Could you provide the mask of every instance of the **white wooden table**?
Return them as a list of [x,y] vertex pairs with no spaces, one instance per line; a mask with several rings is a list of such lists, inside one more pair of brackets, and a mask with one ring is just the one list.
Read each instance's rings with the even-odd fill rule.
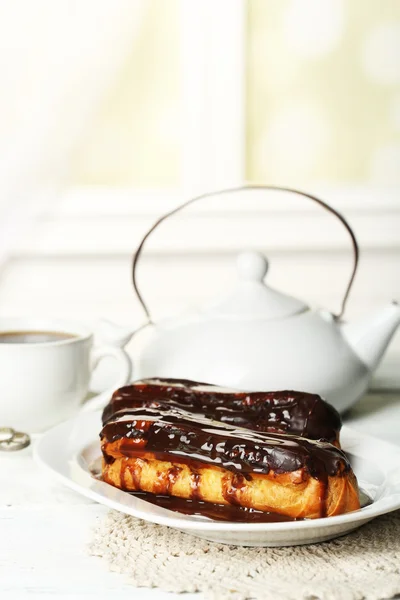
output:
[[[30,448],[14,454],[0,453],[0,600],[60,597],[58,598],[76,600],[137,599],[160,600],[182,597],[164,593],[157,590],[135,589],[120,575],[109,572],[101,559],[88,556],[86,549],[92,527],[96,521],[104,516],[108,509],[94,503],[54,482],[47,473],[43,472],[33,463]],[[357,429],[400,445],[400,392],[367,395],[346,418],[346,423]],[[200,599],[197,595],[187,594],[185,600]]]

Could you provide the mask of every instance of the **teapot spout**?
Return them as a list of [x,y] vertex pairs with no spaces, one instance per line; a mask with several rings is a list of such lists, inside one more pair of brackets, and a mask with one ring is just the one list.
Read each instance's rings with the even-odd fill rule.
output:
[[342,332],[348,343],[356,354],[369,369],[374,371],[384,354],[397,328],[400,324],[400,305],[396,302],[393,303],[380,310],[377,314],[373,315],[363,322],[358,323],[344,324],[342,327]]
[[134,329],[118,325],[106,319],[101,319],[98,323],[96,330],[97,335],[102,342],[116,347],[122,348],[126,346],[136,331]]

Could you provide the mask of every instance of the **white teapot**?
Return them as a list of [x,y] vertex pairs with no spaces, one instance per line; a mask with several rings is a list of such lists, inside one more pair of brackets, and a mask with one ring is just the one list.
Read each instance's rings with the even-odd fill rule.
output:
[[313,310],[303,302],[271,288],[263,281],[269,265],[263,255],[256,252],[245,252],[239,255],[237,262],[239,278],[236,289],[213,306],[185,317],[167,320],[154,324],[136,283],[136,267],[146,240],[162,221],[185,206],[212,194],[205,194],[191,200],[159,219],[146,235],[136,251],[133,266],[133,281],[135,290],[148,318],[146,341],[140,345],[140,351],[134,366],[135,380],[150,377],[190,379],[248,391],[295,390],[318,393],[342,412],[349,408],[366,390],[371,376],[400,322],[400,306],[394,301],[364,323],[345,323],[342,318],[346,302],[356,273],[358,261],[358,247],[354,234],[345,219],[335,210],[314,196],[293,190],[268,186],[246,186],[216,193],[231,193],[248,189],[276,189],[296,193],[313,200],[338,218],[350,234],[354,251],[353,269],[344,297],[340,314],[334,315],[326,310]]

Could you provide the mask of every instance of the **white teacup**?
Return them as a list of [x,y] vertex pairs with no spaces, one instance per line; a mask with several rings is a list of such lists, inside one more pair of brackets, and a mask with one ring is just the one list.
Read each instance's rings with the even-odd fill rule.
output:
[[[40,432],[72,416],[81,406],[88,392],[91,373],[102,357],[111,356],[119,362],[119,373],[117,379],[112,387],[87,401],[84,405],[85,410],[99,407],[107,402],[113,390],[124,385],[129,381],[131,373],[131,361],[127,353],[120,348],[112,346],[102,346],[93,348],[93,337],[90,331],[80,324],[64,320],[54,319],[27,319],[0,318],[0,427],[9,427],[30,433]],[[45,337],[27,338],[35,332]]]

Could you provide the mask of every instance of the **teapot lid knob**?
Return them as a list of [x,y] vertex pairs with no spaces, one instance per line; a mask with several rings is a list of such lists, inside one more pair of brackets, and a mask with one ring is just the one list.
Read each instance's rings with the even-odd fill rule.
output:
[[237,258],[237,267],[239,275],[242,280],[258,282],[262,282],[264,279],[268,270],[268,261],[262,253],[254,251],[246,251],[239,254]]
[[202,313],[213,317],[230,318],[238,320],[245,320],[264,319],[271,320],[286,317],[303,312],[309,308],[301,301],[278,291],[265,284],[263,280],[268,270],[268,262],[264,255],[255,251],[244,251],[237,257],[237,267],[240,280],[235,288],[217,303],[210,306]]

